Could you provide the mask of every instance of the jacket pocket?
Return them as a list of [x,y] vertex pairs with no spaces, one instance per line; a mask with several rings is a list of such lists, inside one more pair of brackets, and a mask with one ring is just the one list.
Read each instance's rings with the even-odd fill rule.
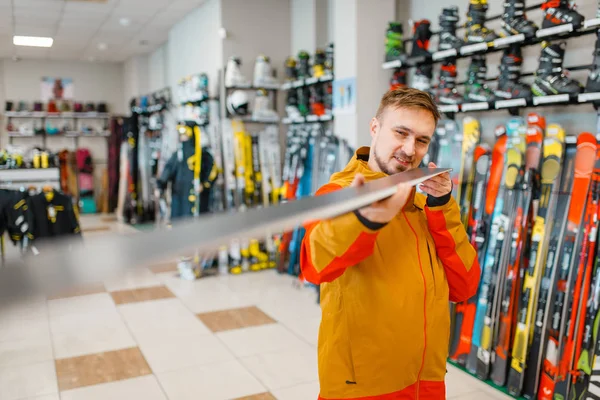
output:
[[433,263],[433,259],[430,246],[429,241],[426,240],[428,254],[429,260],[429,264],[430,266],[433,279],[434,289],[434,295],[437,295],[437,284],[436,279],[435,268]]

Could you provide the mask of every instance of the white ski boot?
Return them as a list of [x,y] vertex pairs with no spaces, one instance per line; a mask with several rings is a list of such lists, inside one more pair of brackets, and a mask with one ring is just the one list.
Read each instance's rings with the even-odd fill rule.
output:
[[240,70],[241,61],[239,57],[232,56],[229,60],[226,68],[225,77],[225,83],[226,87],[250,87],[250,83],[242,74]]
[[265,89],[259,89],[256,93],[252,117],[255,119],[266,120],[270,120],[277,121],[279,118],[277,112],[273,108],[268,94]]
[[253,81],[254,87],[261,88],[272,88],[278,86],[278,83],[273,76],[272,70],[269,57],[263,55],[259,55],[256,60],[255,64],[254,73],[254,77]]

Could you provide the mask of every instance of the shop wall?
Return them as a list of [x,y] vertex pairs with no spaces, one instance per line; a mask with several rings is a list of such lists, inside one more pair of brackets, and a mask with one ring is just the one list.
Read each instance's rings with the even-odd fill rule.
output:
[[148,73],[149,79],[149,91],[152,92],[162,89],[168,86],[167,63],[167,45],[165,44],[150,54],[148,59],[149,63],[149,69]]
[[[165,49],[166,55],[166,64],[167,82],[173,91],[180,79],[188,75],[203,72],[208,74],[210,85],[211,96],[216,96],[218,92],[218,73],[222,66],[223,55],[222,40],[218,33],[221,26],[221,0],[208,0],[199,7],[193,11],[171,29]],[[248,20],[242,21],[238,29],[242,32],[248,29]],[[174,96],[176,101],[176,90]]]
[[149,73],[150,63],[148,55],[140,55],[129,58],[123,65],[124,70],[123,77],[124,80],[123,85],[125,105],[129,111],[129,105],[132,98],[147,94],[150,90],[150,78]]
[[290,0],[291,16],[291,41],[292,45],[291,52],[295,57],[301,49],[313,54],[316,48],[317,39],[316,22],[317,0]]
[[[545,116],[548,123],[557,122],[565,128],[567,133],[575,135],[583,131],[596,132],[596,113],[591,105],[583,106],[555,107],[546,107],[526,110],[526,112],[535,111]],[[565,67],[588,64],[592,64],[592,54],[595,42],[595,35],[588,35],[573,39],[566,40],[567,44],[564,65]],[[450,5],[446,0],[431,0],[426,2],[418,0],[410,0],[410,12],[409,17],[416,20],[426,18],[430,20],[433,29],[437,30],[439,26],[438,17],[443,6]],[[488,143],[493,143],[493,132],[496,125],[503,123],[509,118],[508,113],[500,112],[478,112],[470,114],[480,119],[484,138]],[[522,72],[531,72],[537,70],[541,48],[538,46],[531,46],[523,49],[524,62],[522,68]],[[579,12],[589,19],[595,16],[598,4],[596,0],[577,0],[577,6]],[[501,52],[487,55],[488,77],[498,76]],[[464,80],[469,63],[469,58],[458,60],[458,75],[459,81]],[[498,15],[503,12],[502,2],[489,2],[488,16]],[[528,18],[540,26],[543,18],[542,10],[538,9],[527,13]],[[570,76],[585,84],[589,71],[573,71]],[[467,0],[458,3],[462,24],[466,19],[466,13],[468,6]],[[501,21],[497,20],[487,24],[490,29],[498,29]],[[431,42],[431,49],[437,49],[437,41],[434,37]],[[434,82],[437,81],[438,66],[434,71]],[[533,78],[523,78],[526,83],[531,83]],[[408,22],[403,30],[409,34]],[[386,76],[390,76],[392,72],[386,71]],[[490,86],[495,87],[495,82],[490,82]],[[457,119],[462,119],[465,115],[459,115]],[[459,34],[464,34],[464,30],[459,30]],[[402,20],[406,22],[408,18]]]

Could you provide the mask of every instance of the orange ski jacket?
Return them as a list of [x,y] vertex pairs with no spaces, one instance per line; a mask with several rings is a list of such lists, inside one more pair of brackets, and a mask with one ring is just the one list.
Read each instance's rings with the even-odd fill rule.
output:
[[[458,302],[466,300],[476,293],[480,276],[480,269],[474,248],[470,244],[460,218],[459,208],[452,197],[444,206],[430,207],[426,205],[426,197],[413,189],[412,197],[394,219],[384,226],[367,221],[353,213],[308,224],[301,248],[301,267],[304,278],[321,286],[322,319],[319,333],[318,360],[320,383],[320,400],[353,399],[367,400],[430,399],[445,399],[446,360],[448,355],[450,328],[449,301]],[[360,148],[344,170],[332,176],[329,183],[318,190],[318,196],[350,185],[356,173],[362,173],[368,181],[386,176],[370,170],[367,163],[370,148]]]

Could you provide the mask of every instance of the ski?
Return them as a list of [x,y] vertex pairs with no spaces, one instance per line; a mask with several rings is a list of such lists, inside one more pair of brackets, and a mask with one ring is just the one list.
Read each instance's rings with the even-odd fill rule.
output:
[[[558,185],[558,181],[564,146],[564,131],[554,124],[547,128],[547,136],[544,140],[543,153],[543,159],[541,169],[541,192],[539,208],[533,227],[529,263],[528,268],[524,270],[523,282],[520,297],[520,304],[513,347],[511,365],[508,377],[508,392],[514,396],[520,396],[524,384],[526,361],[531,338],[534,315],[534,311],[537,305],[540,279],[545,261],[544,256],[548,239],[546,232],[549,228],[550,224],[546,222],[554,210],[557,197],[553,195],[554,189]],[[528,140],[532,135],[536,136],[536,140],[542,141],[542,126],[533,125],[528,132]]]
[[496,141],[491,156],[491,163],[485,196],[485,201],[482,218],[474,218],[474,224],[471,234],[471,242],[478,253],[478,260],[481,266],[482,270],[480,285],[477,296],[476,309],[472,333],[471,347],[466,367],[471,373],[475,374],[477,369],[477,353],[478,349],[481,345],[481,334],[487,299],[487,292],[489,288],[491,276],[491,269],[484,269],[487,249],[490,240],[488,240],[491,227],[492,217],[498,196],[502,183],[505,163],[504,160],[507,139],[505,126],[501,125],[495,129]]
[[474,176],[475,171],[473,167],[474,163],[474,152],[476,147],[480,141],[480,126],[479,121],[471,117],[465,117],[463,120],[463,136],[462,143],[461,162],[458,191],[456,199],[460,206],[461,216],[465,229],[468,229],[468,220],[470,211]]
[[[508,363],[508,357],[511,351],[513,331],[514,315],[518,307],[518,294],[520,290],[520,272],[523,261],[522,255],[525,247],[528,221],[533,193],[533,187],[540,162],[540,151],[542,140],[542,135],[527,135],[525,142],[521,142],[518,148],[521,153],[516,157],[521,157],[521,167],[516,178],[517,185],[514,203],[516,207],[513,215],[508,218],[508,223],[512,225],[512,231],[508,242],[504,242],[508,248],[508,257],[504,259],[501,268],[505,269],[503,288],[501,295],[497,334],[497,342],[491,377],[494,383],[500,386],[505,386]],[[532,122],[531,114],[528,118],[528,126],[539,124],[543,121]],[[542,133],[545,126],[541,126]]]
[[[570,193],[573,181],[574,167],[574,160],[576,152],[576,137],[565,137],[565,147],[559,189],[556,194],[557,202],[555,213],[559,218],[553,223],[548,243],[540,285],[533,330],[533,336],[529,352],[528,365],[525,371],[525,380],[523,390],[523,396],[532,400],[537,394],[542,364],[542,357],[545,352],[547,315],[548,315],[549,299],[552,294],[553,285],[558,257],[561,246],[570,203]],[[546,129],[549,133],[553,130],[563,130],[559,125],[552,124]]]
[[[543,362],[543,366],[538,393],[538,400],[549,400],[553,398],[558,385],[560,384],[560,391],[556,394],[566,393],[567,386],[565,369],[567,362],[564,349],[568,336],[572,337],[574,324],[567,324],[567,312],[573,304],[569,299],[572,288],[575,284],[576,270],[572,265],[575,261],[574,253],[580,236],[579,231],[583,216],[585,202],[591,178],[591,168],[588,174],[581,166],[595,161],[596,138],[587,132],[578,135],[574,169],[575,169],[572,191],[572,200],[569,206],[566,228],[561,249],[556,253],[560,255],[557,265],[557,276],[554,282],[553,297],[550,301],[548,313],[551,318],[551,323],[546,327],[547,333],[546,354]],[[593,157],[589,155],[593,148]]]

